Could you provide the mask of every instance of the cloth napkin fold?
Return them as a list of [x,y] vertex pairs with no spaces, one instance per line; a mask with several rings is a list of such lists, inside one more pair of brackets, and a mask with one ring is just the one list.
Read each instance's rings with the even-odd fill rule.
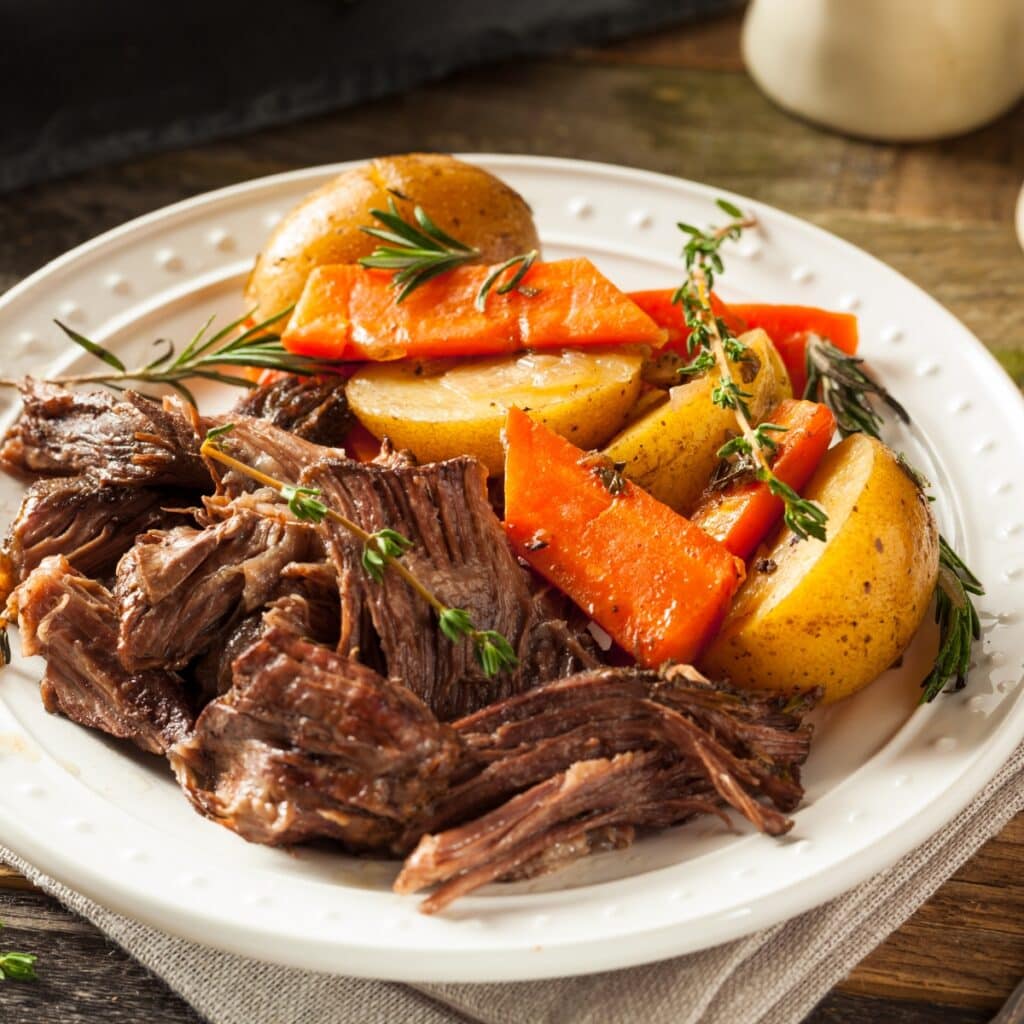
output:
[[640,1020],[650,1024],[797,1024],[835,983],[910,915],[989,838],[1024,808],[1024,749],[1022,745],[980,795],[945,829],[886,871],[839,898],[787,922],[712,949],[652,965],[576,978],[505,984],[459,984],[411,985],[338,977],[279,967],[197,946],[114,914],[39,872],[0,846],[0,858],[92,923],[163,980],[213,1024],[447,1024],[466,1020],[483,1024],[610,1024]]

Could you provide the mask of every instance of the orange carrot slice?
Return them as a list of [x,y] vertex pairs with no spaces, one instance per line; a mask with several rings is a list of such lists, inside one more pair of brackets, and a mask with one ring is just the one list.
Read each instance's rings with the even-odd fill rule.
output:
[[533,293],[489,291],[483,311],[476,308],[477,293],[493,268],[482,266],[462,266],[428,281],[397,303],[391,272],[365,269],[356,265],[319,266],[310,275],[282,339],[286,350],[321,359],[386,361],[396,359],[504,354],[525,349],[632,344],[662,345],[666,333],[586,258],[534,264],[520,284]]
[[855,355],[858,347],[858,321],[854,314],[830,311],[813,307],[765,304],[734,304],[729,307],[733,313],[745,321],[750,329],[763,328],[775,345],[790,375],[794,395],[802,397],[806,384],[806,349],[808,336],[813,334],[825,339],[848,355]]
[[[691,516],[692,521],[718,540],[735,555],[747,559],[779,521],[783,513],[783,502],[770,494],[767,485],[760,481],[736,481],[722,489],[708,489]],[[771,467],[777,477],[798,492],[805,486],[828,448],[835,430],[835,417],[827,407],[815,402],[788,399],[783,401],[768,415],[767,420],[788,428],[786,432],[772,435],[779,445]]]
[[[683,355],[693,355],[689,350],[689,341],[690,329],[686,324],[682,304],[671,301],[676,289],[656,289],[630,292],[629,297],[661,327],[668,332],[668,340],[664,347],[678,352]],[[736,316],[733,308],[722,301],[716,294],[712,293],[710,302],[715,315],[724,320],[731,331],[738,335],[747,330],[747,325],[740,317]]]
[[656,666],[669,659],[691,662],[715,633],[745,573],[744,563],[695,525],[630,482],[620,494],[613,494],[588,462],[592,458],[516,408],[511,410],[506,421],[505,530],[516,552],[539,573],[565,592],[643,666]]

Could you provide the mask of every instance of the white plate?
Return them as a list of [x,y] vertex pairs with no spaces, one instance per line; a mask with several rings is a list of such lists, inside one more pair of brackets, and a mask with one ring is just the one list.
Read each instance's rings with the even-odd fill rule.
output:
[[[409,980],[495,981],[583,973],[631,965],[707,947],[780,921],[846,891],[921,843],[968,803],[1024,737],[1022,588],[1024,584],[1024,513],[1021,502],[1024,407],[1014,386],[968,331],[920,290],[867,254],[792,217],[733,196],[759,215],[763,228],[730,248],[724,295],[854,309],[861,319],[863,354],[913,415],[917,430],[893,437],[938,485],[940,520],[989,588],[982,607],[985,634],[967,690],[920,709],[915,704],[928,638],[917,642],[903,669],[824,715],[806,772],[807,797],[790,836],[730,835],[715,821],[699,821],[531,883],[489,887],[436,918],[417,914],[415,899],[389,893],[394,866],[311,850],[291,854],[250,845],[192,812],[162,763],[43,712],[35,688],[41,664],[22,660],[5,673],[0,688],[0,841],[41,869],[106,906],[177,935],[258,958],[331,972]],[[202,196],[130,223],[72,251],[0,299],[7,374],[57,369],[71,360],[50,319],[57,316],[131,356],[160,334],[183,339],[211,313],[235,315],[243,276],[271,226],[299,198],[345,165],[283,174]],[[715,189],[672,178],[583,162],[508,156],[473,158],[504,177],[533,204],[548,255],[588,254],[623,287],[670,285],[679,278],[677,219],[700,224],[716,219]],[[0,486],[0,512],[13,514],[20,489],[5,479]]]

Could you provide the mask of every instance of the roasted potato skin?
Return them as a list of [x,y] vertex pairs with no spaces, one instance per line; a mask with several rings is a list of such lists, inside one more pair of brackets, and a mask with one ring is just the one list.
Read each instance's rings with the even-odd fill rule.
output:
[[821,504],[829,514],[827,541],[797,541],[785,527],[755,556],[754,568],[739,592],[720,632],[700,660],[703,671],[717,678],[727,678],[740,687],[788,692],[822,686],[826,704],[855,693],[891,666],[902,655],[929,608],[938,572],[938,531],[927,499],[885,444],[864,435],[852,435],[828,451],[804,495]]
[[642,354],[619,349],[565,350],[539,353],[523,353],[495,358],[396,362],[367,364],[352,377],[345,391],[351,409],[370,432],[414,453],[420,461],[438,461],[466,454],[479,458],[493,476],[504,473],[504,455],[501,433],[509,407],[517,406],[584,450],[601,445],[620,427],[640,393]]
[[[719,379],[718,373],[712,372],[671,389],[672,398],[664,401],[633,422],[608,443],[605,452],[614,462],[625,462],[625,474],[658,499],[684,514],[692,510],[707,484],[718,460],[717,451],[737,428],[733,412],[719,408],[711,401],[711,394]],[[748,402],[754,421],[759,420],[779,401],[792,395],[788,374],[768,336],[760,330],[743,335],[743,339],[757,358],[759,366],[755,378],[742,385],[753,394]]]
[[379,242],[359,229],[374,224],[370,209],[385,209],[392,198],[405,216],[411,216],[414,205],[420,205],[442,229],[464,243],[480,250],[479,263],[498,263],[540,245],[530,209],[520,195],[489,172],[445,154],[415,153],[379,158],[344,172],[313,192],[283,218],[257,258],[245,288],[246,302],[265,318],[296,303],[311,269],[321,264],[352,263],[372,252]]

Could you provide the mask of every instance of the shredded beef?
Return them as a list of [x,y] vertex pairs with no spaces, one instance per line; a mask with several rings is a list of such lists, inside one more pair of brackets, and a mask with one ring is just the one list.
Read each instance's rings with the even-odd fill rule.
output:
[[40,692],[46,709],[114,736],[129,739],[145,751],[159,754],[190,731],[193,719],[179,675],[160,669],[128,673],[116,657],[116,604],[108,589],[77,573],[61,555],[44,559],[12,596],[7,613],[17,617],[25,656],[40,654],[48,661]]
[[387,466],[332,459],[313,464],[302,476],[302,484],[320,489],[327,504],[372,532],[385,528],[395,529],[414,543],[402,560],[444,604],[465,609],[479,630],[494,629],[509,639],[520,658],[520,666],[488,679],[476,662],[469,641],[453,644],[440,633],[432,608],[395,573],[386,573],[381,584],[370,580],[361,565],[362,544],[345,529],[327,521],[328,550],[336,566],[342,598],[341,650],[372,659],[379,651],[379,664],[386,675],[400,679],[445,721],[515,693],[545,679],[544,672],[570,671],[595,662],[579,643],[552,656],[551,643],[561,630],[540,616],[546,605],[533,599],[529,578],[514,558],[487,498],[485,469],[472,458],[460,458],[418,467],[393,458]]
[[189,419],[137,393],[127,390],[117,397],[106,391],[72,391],[62,386],[26,379],[21,386],[23,409],[17,421],[10,428],[0,448],[0,467],[20,475],[73,476],[90,471],[101,484],[168,485],[201,490],[210,488],[210,476],[198,454],[198,441]]
[[423,825],[436,834],[422,837],[395,885],[400,893],[442,884],[423,907],[429,913],[487,881],[551,870],[604,842],[624,843],[634,828],[665,827],[699,812],[718,812],[721,805],[733,806],[759,829],[776,836],[792,827],[783,812],[794,810],[802,795],[798,770],[808,754],[811,730],[800,718],[815,697],[789,704],[777,697],[743,694],[709,682],[687,666],[673,666],[660,674],[630,669],[605,669],[560,680],[486,708],[453,724],[467,751],[460,773]]
[[181,786],[199,811],[251,841],[275,845],[301,842],[317,837],[331,837],[358,851],[388,850],[410,824],[427,812],[458,764],[461,748],[453,729],[438,722],[428,708],[404,686],[382,678],[364,665],[297,636],[287,625],[276,625],[235,661],[232,689],[202,711],[193,734],[170,751],[170,760]]
[[283,568],[290,563],[306,561],[320,549],[314,528],[294,520],[280,502],[265,511],[240,505],[221,511],[224,517],[203,529],[182,526],[168,531],[151,531],[140,536],[118,564],[115,591],[120,610],[117,652],[124,666],[133,671],[158,666],[179,669],[203,652],[226,628],[262,606],[277,592]]
[[194,496],[157,488],[122,485],[105,485],[89,473],[79,476],[43,478],[30,485],[8,533],[3,549],[12,569],[13,583],[21,582],[45,557],[63,554],[75,569],[89,577],[104,577],[112,573],[121,555],[130,548],[137,534],[159,527],[168,527],[184,520],[181,514],[166,510],[171,506],[180,508],[189,504]]
[[328,446],[342,446],[345,435],[354,422],[345,397],[346,378],[336,376],[308,377],[286,375],[273,382],[254,389],[245,395],[235,406],[234,413],[259,418],[313,443]]

